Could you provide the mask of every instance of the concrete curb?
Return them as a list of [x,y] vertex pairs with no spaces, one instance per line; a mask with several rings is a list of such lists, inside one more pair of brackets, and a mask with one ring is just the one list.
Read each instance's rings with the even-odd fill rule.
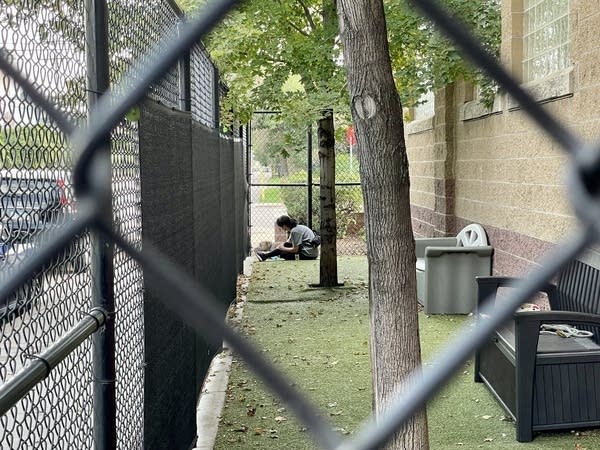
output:
[[[224,342],[222,351],[216,355],[211,362],[201,392],[197,408],[196,420],[197,420],[197,437],[196,446],[191,450],[211,450],[213,449],[224,404],[233,357],[233,354],[226,342]],[[245,301],[245,293],[243,299],[236,304],[235,310],[235,314],[231,321],[237,323],[242,318]],[[247,257],[244,263],[244,275],[250,276],[253,261],[255,261],[255,257]]]
[[203,387],[198,404],[196,417],[198,434],[195,450],[213,450],[218,428],[219,422],[224,404],[232,360],[232,356],[231,352],[228,348],[224,348],[223,351],[215,356],[212,361],[206,378]]

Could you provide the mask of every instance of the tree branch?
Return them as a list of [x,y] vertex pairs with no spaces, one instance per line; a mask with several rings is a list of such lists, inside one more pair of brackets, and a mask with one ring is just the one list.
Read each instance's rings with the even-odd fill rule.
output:
[[309,36],[309,34],[294,24],[294,23],[290,21],[292,20],[286,19],[286,22],[294,29],[301,34],[307,37]]
[[308,8],[305,3],[301,0],[297,0],[304,12],[308,24],[313,31],[316,27],[311,14]]

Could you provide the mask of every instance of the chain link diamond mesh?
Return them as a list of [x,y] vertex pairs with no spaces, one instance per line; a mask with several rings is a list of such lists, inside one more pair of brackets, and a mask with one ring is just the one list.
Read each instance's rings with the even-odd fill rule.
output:
[[[48,216],[48,227],[60,228],[66,218],[61,209],[77,210],[71,176],[71,153],[66,137],[10,78],[0,73],[1,110],[0,131],[0,172],[2,183],[2,261],[4,271],[23,259],[37,236],[42,236],[46,226],[38,226],[45,218],[31,215],[39,207]],[[2,4],[0,36],[14,65],[68,116],[83,123],[87,117],[84,1],[72,2],[11,2]],[[91,305],[90,240],[85,234],[80,236],[48,266],[0,307],[0,376],[5,382],[26,365],[29,356],[40,352],[68,330]],[[92,405],[91,344],[87,341],[0,420],[0,442],[10,443],[10,448],[92,448]],[[117,409],[119,449],[143,448],[144,364],[143,280],[141,267],[119,248],[114,254],[116,322]],[[175,36],[180,12],[167,2],[148,3],[113,1],[109,3],[110,69],[112,81],[116,83],[138,58],[163,35]],[[129,242],[141,249],[141,231],[139,150],[136,122],[124,121],[112,132],[113,200],[114,222]],[[150,90],[149,96],[171,106],[179,105],[179,75],[176,67]],[[48,202],[50,213],[43,210]]]
[[[569,180],[572,201],[583,228],[555,250],[492,311],[483,311],[491,318],[466,330],[429,369],[410,379],[405,391],[375,423],[369,422],[351,439],[344,441],[302,395],[244,339],[226,325],[212,295],[148,245],[140,251],[136,203],[139,199],[136,183],[137,157],[134,135],[117,128],[114,134],[115,193],[123,193],[127,200],[122,203],[115,201],[114,230],[102,220],[100,206],[85,215],[80,209],[78,216],[91,218],[88,224],[118,245],[115,268],[124,297],[117,299],[117,320],[127,312],[124,303],[134,311],[141,307],[135,300],[140,288],[138,276],[124,277],[124,271],[138,272],[140,263],[166,294],[164,301],[192,327],[217,343],[223,337],[294,411],[324,449],[373,449],[381,447],[404,422],[441,388],[459,366],[525,300],[588,245],[600,236],[600,208],[595,197],[600,160],[597,143],[583,149],[580,141],[530,98],[476,42],[432,0],[414,1],[435,22],[477,63],[486,69],[530,115],[572,158]],[[3,272],[12,276],[2,278],[0,313],[0,374],[8,380],[27,362],[27,358],[63,334],[89,306],[88,239],[85,234],[73,235],[62,211],[77,208],[72,199],[71,179],[63,174],[70,166],[65,137],[28,98],[37,92],[24,82],[19,87],[2,75],[3,114],[0,147],[3,170],[18,169],[2,179],[2,256]],[[68,117],[84,119],[85,103],[83,84],[82,12],[78,4],[45,2],[28,3],[17,9],[10,3],[2,3],[0,37],[7,53],[0,54],[3,68],[9,60]],[[0,439],[12,448],[59,448],[67,443],[78,448],[91,448],[89,345],[88,340],[59,364],[53,371],[0,419]],[[237,2],[222,0],[209,4],[207,12],[186,28],[157,58],[145,59],[147,66],[139,78],[128,79],[133,89],[120,89],[121,95],[100,105],[88,130],[75,132],[72,142],[81,155],[77,168],[86,169],[87,156],[98,151],[95,143],[113,128],[127,108],[142,100],[143,93],[135,87],[151,88],[154,97],[165,103],[178,104],[175,76],[166,66],[194,45]],[[48,264],[43,249],[29,249],[28,236],[47,238],[50,244],[60,242],[68,235],[73,241]],[[136,395],[142,391],[120,392],[121,422],[141,422]],[[137,354],[131,366],[124,362],[124,354],[117,355],[122,376],[130,376],[128,383],[141,382],[136,359],[142,352],[137,343],[130,347],[119,344],[117,348]],[[65,228],[65,235],[33,226],[25,213],[33,207],[47,209],[49,228]],[[132,311],[132,321],[124,321],[123,336],[136,342],[143,325]],[[152,3],[150,9],[160,11],[154,23],[168,24],[161,31],[172,38],[177,34],[169,24],[171,12]],[[102,193],[87,193],[78,204],[102,204]],[[120,447],[140,447],[139,433],[130,440],[121,436]],[[135,52],[126,46],[114,59],[129,60]],[[21,288],[9,295],[12,280],[28,280]],[[147,42],[134,31],[125,38]],[[32,250],[34,259],[24,263],[26,250]],[[36,274],[26,271],[38,261]],[[33,56],[40,59],[40,65],[33,63]],[[43,106],[50,115],[50,103]],[[150,35],[152,29],[139,27]]]
[[193,100],[191,106],[192,117],[197,121],[211,128],[215,128],[218,124],[216,106],[219,102],[215,99],[216,93],[215,81],[217,78],[215,75],[215,69],[207,54],[206,50],[200,45],[194,45],[191,50],[190,55],[191,96]]
[[[0,176],[2,271],[8,270],[24,258],[34,238],[43,239],[46,229],[61,227],[68,218],[66,213],[76,209],[70,174],[71,164],[67,139],[15,82],[0,71]],[[83,3],[65,3],[57,7],[48,2],[30,2],[19,4],[2,2],[0,9],[0,38],[13,64],[67,115],[75,120],[84,120],[86,109]],[[75,237],[72,243],[12,296],[0,303],[0,372],[2,380],[9,379],[27,364],[30,356],[38,353],[55,341],[81,318],[81,312],[90,308],[91,278],[86,270],[89,258],[89,240],[86,234]],[[87,342],[68,357],[42,382],[0,419],[0,441],[12,448],[60,448],[65,439],[80,448],[90,448],[92,439],[91,428],[92,407],[90,375],[91,345]]]

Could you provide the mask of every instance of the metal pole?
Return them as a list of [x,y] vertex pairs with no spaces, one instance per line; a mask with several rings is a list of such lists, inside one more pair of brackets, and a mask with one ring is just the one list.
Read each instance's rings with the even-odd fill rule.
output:
[[313,227],[312,202],[313,202],[313,166],[312,161],[313,157],[312,152],[312,124],[308,124],[307,135],[307,186],[308,184],[307,193],[307,223],[308,227],[312,229]]
[[[116,391],[114,299],[114,269],[113,262],[114,244],[96,231],[92,231],[91,236],[92,262],[91,260],[93,305],[102,308],[107,314],[104,329],[93,336],[93,407],[94,441],[96,450],[114,450],[117,445],[116,418]],[[108,9],[106,0],[86,0],[87,19],[86,24],[88,101],[90,109],[97,103],[100,97],[109,88],[108,21]],[[104,172],[111,174],[110,153],[110,133],[104,137],[96,162],[100,164],[98,172],[82,174],[85,180]],[[104,203],[101,207],[103,217],[112,219],[113,214],[112,210],[111,175],[109,175],[104,198]]]
[[219,72],[217,67],[213,67],[213,93],[214,97],[213,101],[214,123],[214,128],[220,131],[221,127],[220,120],[220,95],[221,91],[220,89]]
[[247,188],[247,199],[248,221],[247,225],[248,227],[248,249],[249,255],[252,250],[252,243],[251,239],[252,233],[252,218],[251,214],[252,196],[252,184],[251,186],[252,178],[251,180],[252,174],[252,121],[250,120],[247,126],[247,149],[246,166]]
[[23,397],[38,383],[47,377],[52,370],[78,347],[84,341],[104,324],[107,315],[99,308],[94,308],[81,319],[78,323],[59,339],[39,354],[29,356],[31,362],[6,382],[0,386],[0,417],[4,414]]
[[[191,112],[191,87],[190,64],[190,53],[188,50],[184,56],[180,58],[178,65],[179,85],[179,107],[182,111]],[[180,31],[181,23],[178,26],[178,34]]]

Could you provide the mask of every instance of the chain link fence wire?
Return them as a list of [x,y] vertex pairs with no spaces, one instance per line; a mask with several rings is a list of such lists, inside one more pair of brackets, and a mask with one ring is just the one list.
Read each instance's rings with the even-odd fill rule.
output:
[[[277,242],[287,239],[275,224],[276,218],[283,214],[289,215],[302,224],[308,225],[318,231],[320,227],[319,183],[320,179],[320,162],[317,148],[313,149],[314,141],[311,126],[300,127],[287,125],[279,112],[255,112],[251,124],[251,165],[250,169],[251,189],[251,219],[252,249],[266,248],[268,242]],[[336,143],[336,193],[337,249],[338,255],[366,255],[364,227],[364,210],[360,184],[358,160],[353,148],[343,143]],[[307,209],[310,200],[312,210]]]
[[[335,153],[336,161],[335,166],[336,188],[335,186],[336,204],[337,241],[338,255],[366,255],[366,247],[364,223],[364,207],[360,180],[358,159],[355,146],[341,140],[336,140]],[[313,199],[313,209],[318,211],[318,194]],[[315,159],[318,165],[318,152]],[[315,156],[313,153],[313,161]]]
[[191,104],[191,111],[193,119],[205,125],[210,128],[218,128],[218,76],[215,72],[216,70],[209,58],[207,51],[201,45],[197,44],[192,47],[190,54],[191,97],[195,100]]
[[[0,70],[0,262],[4,274],[16,267],[31,251],[44,242],[48,231],[61,230],[78,205],[71,174],[73,153],[66,135],[12,78]],[[9,62],[65,115],[74,122],[86,123],[88,111],[86,80],[86,2],[1,2],[0,6],[0,39]],[[31,277],[29,281],[0,303],[0,381],[7,382],[25,367],[31,359],[67,332],[92,306],[92,280],[99,275],[90,271],[91,241],[86,231],[74,237],[71,244]],[[0,419],[0,448],[93,448],[91,341],[87,340]],[[115,328],[116,338],[116,414],[118,449],[142,448],[144,443],[145,337],[144,314],[144,280],[141,266],[119,247],[114,252]],[[109,1],[109,58],[111,83],[121,83],[121,89],[126,89],[136,82],[136,77],[124,78],[134,63],[144,64],[157,55],[156,45],[161,37],[176,38],[182,12],[170,1],[134,2]],[[142,246],[142,233],[138,118],[135,109],[129,120],[121,120],[111,133],[112,205],[115,226],[129,243],[139,250]],[[187,102],[193,106],[195,119],[214,129],[217,121],[216,72],[205,51],[199,44],[192,49],[193,93],[187,92]],[[180,108],[185,93],[185,66],[175,66],[148,90],[147,96],[170,107]]]
[[[465,329],[457,341],[451,343],[432,366],[410,377],[406,387],[376,424],[370,421],[351,439],[343,440],[293,385],[265,360],[261,352],[224,324],[221,308],[213,293],[197,283],[150,245],[144,245],[143,250],[120,230],[118,221],[113,227],[101,218],[103,192],[86,191],[86,198],[80,198],[79,205],[92,205],[90,210],[78,209],[79,222],[64,225],[64,233],[48,233],[48,245],[34,250],[32,261],[19,262],[18,252],[12,246],[3,259],[10,264],[10,256],[15,255],[14,271],[0,283],[0,296],[5,306],[3,331],[2,370],[7,373],[26,360],[29,350],[17,350],[17,357],[10,354],[12,336],[6,334],[7,328],[20,330],[48,311],[45,293],[57,288],[56,302],[49,309],[52,320],[36,323],[26,335],[36,342],[47,342],[81,311],[69,308],[66,303],[88,302],[84,280],[74,284],[78,288],[75,293],[63,291],[62,277],[59,289],[53,283],[57,276],[48,262],[51,250],[66,242],[67,236],[74,239],[83,222],[102,233],[144,268],[145,272],[159,282],[155,288],[163,293],[163,301],[192,327],[213,343],[219,343],[223,337],[289,406],[306,425],[317,442],[325,449],[375,449],[383,445],[406,420],[440,389],[458,367],[511,315],[513,311],[586,247],[597,241],[600,233],[600,207],[596,202],[597,175],[600,170],[600,153],[596,144],[583,148],[580,141],[530,98],[493,58],[486,55],[460,24],[451,18],[432,0],[422,0],[414,2],[435,22],[477,63],[490,73],[502,86],[572,157],[568,181],[573,205],[583,226],[542,261],[542,265],[514,286],[514,290],[493,311],[489,306],[483,309],[490,319]],[[90,411],[89,395],[80,395],[88,385],[77,391],[77,381],[85,380],[88,370],[78,371],[79,363],[87,357],[84,344],[63,361],[44,382],[39,384],[2,418],[3,440],[13,447],[55,448],[65,444],[65,436],[84,447],[90,447],[90,431],[79,411]],[[159,60],[153,59],[129,89],[99,105],[93,112],[93,125],[86,130],[75,130],[73,142],[80,155],[75,174],[80,176],[83,184],[93,182],[98,173],[85,171],[101,137],[116,125],[123,114],[144,96],[145,89],[156,83],[181,54],[202,37],[236,2],[232,0],[223,0],[209,4],[205,13],[186,27],[177,40],[167,45]],[[59,90],[38,86],[65,114],[77,109],[77,101],[61,106]],[[18,61],[9,51],[0,55],[0,67],[6,68],[7,59],[12,61],[29,77],[33,65]],[[68,122],[39,97],[45,111],[66,128]],[[38,197],[45,200],[61,198],[60,190],[47,189],[45,180],[41,189],[48,194]],[[17,297],[34,289],[34,280],[40,278],[42,292],[28,299]],[[28,154],[18,165],[32,170],[38,159]],[[28,92],[20,98],[33,97],[37,92],[24,81],[20,86]],[[19,236],[25,228],[23,220],[13,226]],[[14,293],[11,288],[26,278],[26,284]],[[64,383],[71,375],[71,369],[81,378]],[[19,155],[26,152],[13,152],[16,141],[4,150]],[[8,98],[17,98],[18,87],[14,87]],[[65,12],[61,10],[45,19],[54,19]],[[39,274],[32,276],[28,269],[38,267]],[[27,426],[34,419],[44,426]],[[34,202],[27,197],[23,201],[30,206]],[[12,33],[27,35],[17,28]],[[10,35],[10,44],[19,41]],[[30,104],[31,117],[36,108]],[[233,263],[228,252],[225,259]],[[72,23],[67,19],[56,23]],[[221,194],[222,201],[229,195]],[[79,274],[67,273],[73,278]]]
[[[43,243],[46,231],[62,227],[78,206],[72,187],[70,150],[67,138],[48,117],[11,78],[0,72],[0,262],[3,272],[8,271],[22,261],[35,240]],[[84,3],[63,3],[59,8],[45,2],[2,2],[0,8],[0,40],[11,63],[66,115],[78,122],[86,118]],[[41,352],[73,326],[91,306],[91,278],[87,269],[89,262],[89,237],[84,233],[73,238],[71,243],[11,296],[0,301],[0,379],[7,381],[31,361],[32,356]],[[59,448],[67,441],[80,448],[89,448],[92,444],[91,344],[87,340],[50,373],[49,377],[35,387],[18,403],[0,418],[0,442],[3,448]]]

